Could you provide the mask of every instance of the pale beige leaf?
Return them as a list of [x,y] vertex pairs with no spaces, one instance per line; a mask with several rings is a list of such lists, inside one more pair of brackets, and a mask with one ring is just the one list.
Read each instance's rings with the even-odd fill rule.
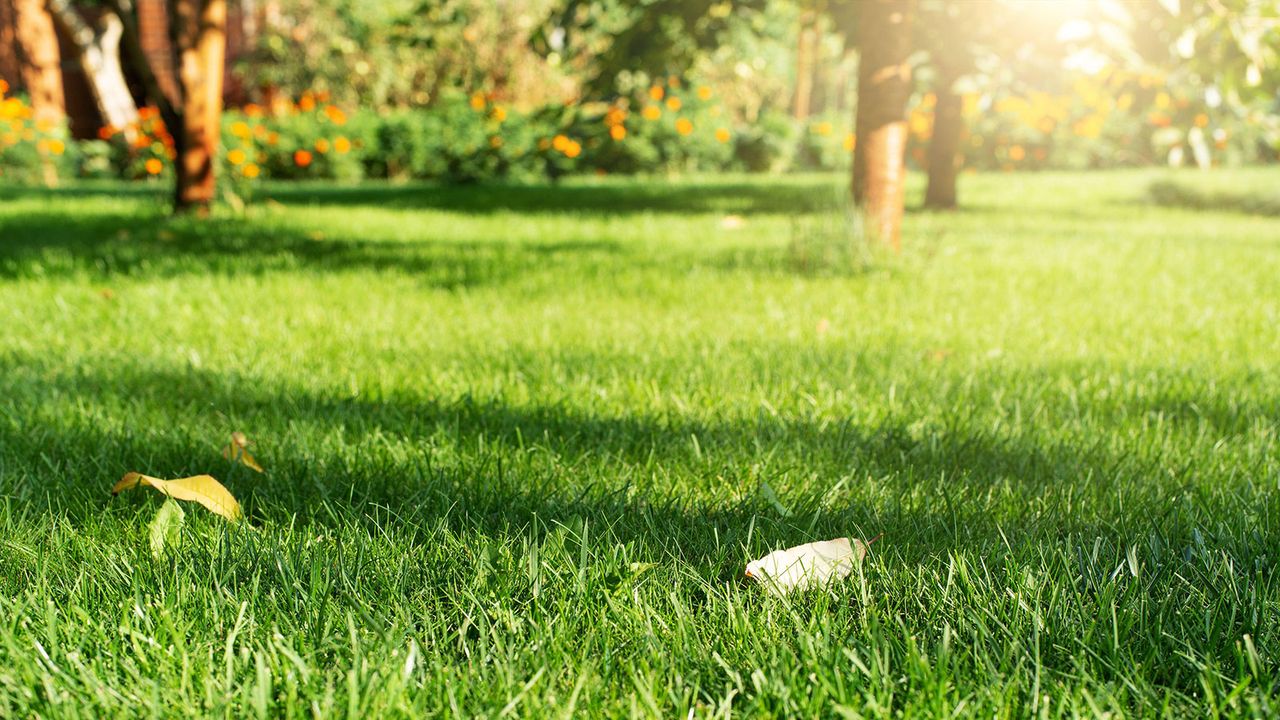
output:
[[143,485],[151,486],[167,496],[177,500],[196,502],[212,512],[232,521],[237,520],[243,515],[239,503],[227,489],[211,476],[201,475],[172,480],[164,480],[130,471],[112,489],[113,494]]
[[820,586],[832,581],[847,577],[867,553],[868,543],[858,539],[840,538],[832,540],[810,543],[773,552],[747,565],[746,576],[759,581],[770,591],[778,594]]

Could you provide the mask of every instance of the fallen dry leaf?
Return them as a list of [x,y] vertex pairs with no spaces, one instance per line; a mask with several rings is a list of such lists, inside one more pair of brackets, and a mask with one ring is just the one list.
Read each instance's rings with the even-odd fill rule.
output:
[[231,434],[231,440],[222,450],[222,455],[233,462],[238,462],[260,473],[266,472],[252,455],[248,452],[247,447],[252,444],[244,433],[237,431]]
[[952,354],[951,349],[941,348],[927,350],[924,355],[924,357],[929,360],[936,362],[940,362],[944,360]]
[[875,539],[866,542],[855,538],[839,538],[826,541],[815,542],[773,552],[748,564],[746,568],[746,576],[762,583],[767,589],[776,594],[816,587],[848,576],[856,565],[866,556],[869,546]]
[[745,221],[740,215],[727,215],[722,218],[720,224],[721,228],[727,230],[736,230],[741,228],[745,225]]
[[113,495],[143,485],[151,486],[163,494],[177,500],[196,502],[213,512],[233,522],[243,517],[239,503],[225,487],[210,475],[200,475],[172,480],[164,480],[134,472],[129,472],[111,488]]
[[115,299],[115,293],[112,289],[108,288],[104,288],[99,291],[99,293],[103,299],[110,300]]

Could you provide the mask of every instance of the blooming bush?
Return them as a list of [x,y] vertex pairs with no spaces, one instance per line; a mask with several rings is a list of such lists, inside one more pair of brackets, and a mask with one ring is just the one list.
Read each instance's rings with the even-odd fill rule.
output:
[[[848,168],[856,142],[849,117],[824,114],[799,122],[780,112],[764,110],[751,122],[728,116],[712,88],[671,77],[604,101],[567,102],[518,112],[489,92],[445,95],[431,107],[382,112],[337,107],[324,92],[306,92],[294,101],[280,97],[224,112],[219,174],[236,195],[247,196],[258,181],[316,179],[355,181],[365,178],[418,179],[463,182],[508,178],[524,180],[573,174],[625,174],[650,172],[826,170]],[[1169,90],[1158,76],[1113,71],[1074,78],[1061,93],[996,91],[963,95],[964,128],[960,146],[967,168],[1006,170],[1105,167],[1159,163],[1217,164],[1277,160],[1266,148],[1280,137],[1275,117],[1244,117],[1215,103],[1212,91]],[[19,179],[46,177],[52,172],[135,180],[167,177],[175,156],[173,141],[155,108],[142,108],[138,121],[125,128],[102,128],[97,140],[72,142],[64,129],[33,121],[31,108],[0,86],[0,174]],[[934,130],[935,95],[923,92],[914,97],[908,115],[908,163],[922,169]]]
[[54,178],[74,171],[77,156],[75,143],[70,141],[64,124],[35,120],[32,107],[17,96],[7,96],[10,87],[0,79],[0,178],[28,181]]

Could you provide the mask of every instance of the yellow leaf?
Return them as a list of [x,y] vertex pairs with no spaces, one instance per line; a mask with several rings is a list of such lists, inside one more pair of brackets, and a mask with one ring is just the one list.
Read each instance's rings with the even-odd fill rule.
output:
[[167,496],[179,500],[197,502],[212,512],[234,522],[243,516],[238,502],[227,489],[210,475],[200,475],[172,480],[163,480],[131,471],[112,487],[113,494],[143,485],[151,486]]
[[248,445],[252,444],[244,433],[237,431],[231,434],[231,441],[222,450],[222,456],[233,462],[238,462],[260,473],[266,472],[252,455],[246,449]]

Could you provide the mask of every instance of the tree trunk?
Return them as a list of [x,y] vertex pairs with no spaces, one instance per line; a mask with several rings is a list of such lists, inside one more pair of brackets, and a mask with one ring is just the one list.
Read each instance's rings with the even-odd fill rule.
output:
[[17,42],[14,30],[15,26],[14,13],[11,0],[0,0],[0,78],[15,83],[19,81],[22,75],[17,49]]
[[226,0],[175,0],[174,21],[175,48],[178,56],[178,76],[182,96],[181,127],[172,132],[178,156],[176,162],[175,211],[206,212],[215,195],[215,168],[220,132],[227,18]]
[[896,251],[900,248],[900,232],[905,200],[905,151],[907,142],[906,105],[910,92],[911,0],[862,0],[858,6],[858,44],[860,51],[858,94],[855,128],[857,142],[854,154],[852,194],[866,221],[866,228],[878,240]]
[[815,27],[816,23],[816,14],[809,9],[801,12],[797,46],[795,67],[796,81],[793,103],[793,117],[800,122],[808,118],[811,110],[817,35]]
[[78,61],[89,83],[95,103],[104,122],[114,128],[126,128],[138,118],[138,111],[124,75],[120,59],[120,43],[124,23],[112,12],[103,13],[96,30],[88,25],[71,6],[69,0],[50,0],[49,9],[55,20],[75,46]]
[[[23,82],[30,96],[34,119],[39,127],[54,128],[65,120],[66,113],[61,71],[61,58],[53,21],[41,0],[12,0]],[[58,181],[56,167],[46,156],[42,163],[43,180],[48,185],[55,185]]]
[[963,99],[953,88],[955,77],[940,68],[932,135],[928,152],[928,182],[924,206],[934,209],[954,209],[957,205],[957,177],[962,158],[959,152],[959,146],[964,127],[962,112]]
[[16,23],[16,34],[21,56],[23,81],[30,96],[35,118],[39,121],[60,122],[65,118],[65,106],[60,65],[61,60],[57,38],[52,19],[41,0],[12,0]]

